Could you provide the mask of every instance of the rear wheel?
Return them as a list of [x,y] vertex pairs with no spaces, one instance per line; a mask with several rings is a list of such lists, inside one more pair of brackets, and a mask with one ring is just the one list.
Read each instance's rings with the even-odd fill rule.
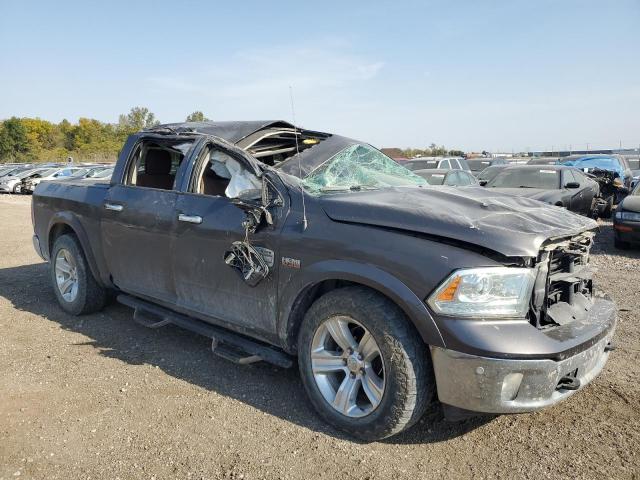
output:
[[89,268],[83,251],[76,237],[70,234],[65,234],[57,238],[51,251],[50,264],[50,272],[53,289],[60,306],[68,313],[75,315],[91,313],[102,309],[106,303],[107,297],[107,290],[98,284]]
[[330,292],[316,301],[306,314],[299,336],[299,366],[304,386],[315,409],[330,424],[356,437],[369,441],[377,440],[396,434],[416,422],[434,399],[435,385],[428,349],[398,307],[384,297],[368,289],[359,287],[348,287]]

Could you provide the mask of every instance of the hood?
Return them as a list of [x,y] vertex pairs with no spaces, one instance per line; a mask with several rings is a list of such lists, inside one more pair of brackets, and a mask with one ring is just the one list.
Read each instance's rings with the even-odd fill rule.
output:
[[631,196],[627,196],[619,206],[620,211],[627,211],[636,212],[640,213],[640,195],[633,195]]
[[544,202],[551,202],[558,199],[559,190],[554,190],[531,188],[489,188],[488,190],[492,192],[505,194],[528,198]]
[[591,219],[574,214],[564,209],[527,198],[505,195],[480,187],[459,188],[445,187],[436,188],[404,187],[378,190],[323,195],[319,200],[323,209],[330,218],[336,221],[365,224],[422,233],[439,237],[453,239],[482,247],[507,256],[532,257],[537,256],[542,243],[551,238],[566,237],[597,228],[597,223]]

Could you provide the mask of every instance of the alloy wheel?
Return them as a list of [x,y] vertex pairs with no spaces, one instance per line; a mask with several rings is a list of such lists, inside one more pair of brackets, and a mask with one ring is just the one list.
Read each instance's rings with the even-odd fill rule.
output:
[[311,360],[313,376],[317,386],[325,400],[337,411],[348,417],[363,417],[374,411],[382,400],[385,389],[384,364],[380,350],[375,340],[369,331],[359,323],[350,317],[338,316],[325,320],[317,329],[312,340],[311,351]]

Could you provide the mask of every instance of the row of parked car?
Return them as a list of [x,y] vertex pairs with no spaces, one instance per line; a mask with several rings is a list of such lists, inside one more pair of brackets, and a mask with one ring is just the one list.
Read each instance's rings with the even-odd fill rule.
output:
[[465,159],[460,157],[426,158],[417,158],[401,163],[406,167],[425,179],[431,185],[462,186],[479,185],[512,195],[530,198],[566,208],[579,214],[609,218],[614,208],[636,185],[640,176],[639,160],[613,155],[576,155],[567,157],[520,159],[511,160],[500,158]]
[[49,180],[69,178],[110,178],[113,171],[113,166],[105,164],[84,164],[76,165],[49,163],[47,164],[6,164],[0,168],[0,192],[4,193],[21,194],[32,194],[35,188],[40,182]]

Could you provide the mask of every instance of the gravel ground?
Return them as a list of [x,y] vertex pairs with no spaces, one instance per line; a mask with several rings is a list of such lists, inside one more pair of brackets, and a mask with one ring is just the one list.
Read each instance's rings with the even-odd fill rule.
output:
[[640,275],[640,251],[622,252],[613,248],[611,223],[603,223],[593,254],[598,286],[617,301],[619,309],[618,346],[600,377],[568,401],[542,412],[449,424],[432,414],[406,433],[381,442],[366,444],[353,441],[320,422],[307,403],[296,369],[282,370],[267,365],[237,366],[211,355],[207,339],[171,326],[154,332],[132,322],[132,311],[115,303],[101,313],[82,317],[67,316],[58,307],[48,281],[47,268],[31,249],[30,197],[0,196],[0,478],[84,479],[243,478],[437,478],[446,477],[549,478],[638,478],[640,474],[640,330],[638,314]]

